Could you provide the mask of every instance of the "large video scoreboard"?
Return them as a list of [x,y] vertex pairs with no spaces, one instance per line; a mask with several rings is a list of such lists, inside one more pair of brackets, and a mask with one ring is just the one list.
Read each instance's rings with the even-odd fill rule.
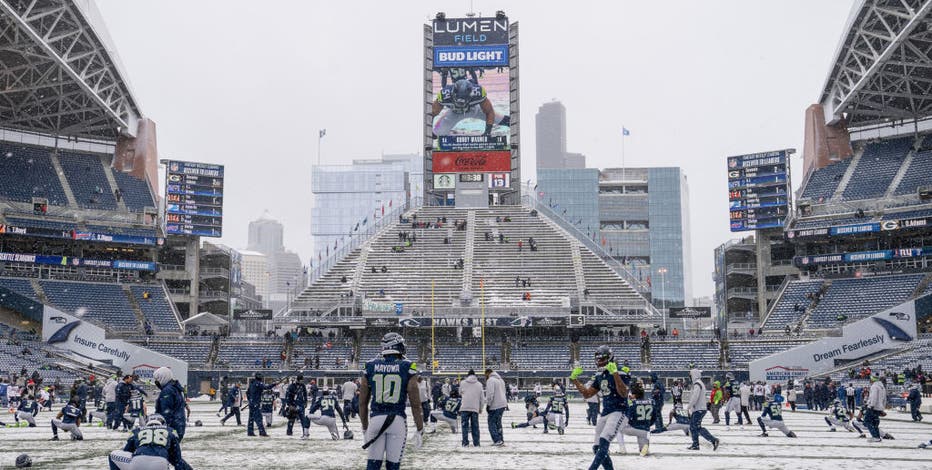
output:
[[168,235],[184,235],[210,237],[222,237],[222,227],[224,170],[222,165],[193,162],[166,161],[166,192],[165,228]]
[[727,157],[728,175],[729,207],[730,231],[737,232],[782,227],[790,209],[789,196],[790,182],[787,151],[782,150],[745,155]]

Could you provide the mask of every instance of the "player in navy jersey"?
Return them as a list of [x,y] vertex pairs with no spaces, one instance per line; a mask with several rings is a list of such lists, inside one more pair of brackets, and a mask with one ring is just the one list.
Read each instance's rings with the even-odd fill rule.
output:
[[782,406],[783,398],[778,389],[771,401],[765,404],[763,410],[762,415],[756,420],[762,430],[761,437],[768,437],[767,427],[774,428],[781,431],[788,437],[793,438],[797,437],[794,432],[790,431],[786,426],[782,418]]
[[265,420],[265,427],[272,427],[276,396],[277,395],[275,391],[271,389],[267,389],[262,392],[260,403],[260,410]]
[[19,424],[21,419],[28,423],[28,427],[36,427],[35,417],[36,417],[39,411],[39,407],[34,395],[30,394],[22,396],[17,410],[14,416],[16,422]]
[[103,393],[95,392],[95,404],[94,402],[95,410],[89,411],[88,418],[88,424],[90,425],[95,417],[98,418],[99,422],[98,426],[103,426],[108,416],[107,408],[107,404],[102,394]]
[[654,421],[654,403],[652,399],[645,397],[643,386],[640,382],[633,382],[630,389],[633,399],[628,404],[626,415],[627,417],[627,425],[622,429],[622,433],[637,437],[639,452],[641,456],[647,456],[649,449],[649,440],[650,428]]
[[170,463],[176,470],[188,470],[192,468],[182,459],[180,444],[180,438],[175,430],[167,426],[164,418],[158,414],[154,414],[148,417],[145,427],[133,430],[122,450],[110,452],[109,465],[110,470],[167,469]]
[[[337,430],[336,421],[336,417],[338,414],[345,432],[348,428],[344,413],[340,406],[338,401],[328,388],[324,388],[321,396],[317,398],[311,407],[308,411],[310,423],[327,427],[333,440],[339,440],[340,436]],[[319,409],[321,415],[314,415]]]
[[[565,393],[561,387],[555,387],[555,394],[549,400],[545,412],[547,417],[547,421],[555,425],[559,434],[564,435],[565,427],[569,420],[569,408]],[[545,432],[547,431],[545,426]]]
[[140,391],[135,388],[131,390],[131,397],[127,406],[126,412],[124,415],[124,421],[129,428],[134,428],[142,426],[146,421],[146,406],[144,400]]
[[727,430],[730,426],[730,414],[733,410],[737,416],[739,425],[743,427],[743,418],[741,414],[740,395],[740,382],[736,381],[733,373],[729,372],[726,375],[726,380],[723,386],[725,405],[724,410],[726,426]]
[[458,434],[459,414],[461,402],[458,389],[452,389],[448,398],[441,395],[438,402],[439,408],[431,412],[431,417],[435,419],[431,424],[431,428],[429,432],[433,433],[436,429],[436,421],[444,422],[448,424],[454,434]]
[[51,421],[51,427],[53,434],[52,441],[59,441],[58,432],[58,428],[71,433],[71,440],[83,440],[83,435],[79,428],[81,421],[81,412],[76,399],[72,399]]
[[384,460],[387,470],[399,470],[405,445],[407,429],[406,423],[405,405],[409,400],[416,428],[414,436],[414,444],[418,449],[422,443],[423,425],[423,418],[417,382],[410,379],[418,374],[416,364],[405,359],[405,340],[399,333],[386,333],[381,340],[382,356],[366,363],[365,374],[360,383],[360,420],[366,441],[362,448],[368,449],[367,470],[379,470]]
[[600,467],[610,470],[614,468],[609,453],[610,443],[625,424],[626,419],[625,414],[628,390],[627,386],[623,381],[618,369],[612,350],[608,346],[602,345],[594,352],[594,360],[600,372],[593,377],[591,386],[587,386],[578,380],[583,371],[583,367],[576,365],[569,378],[584,398],[589,398],[598,393],[602,394],[603,403],[601,416],[598,418],[595,430],[596,443],[593,447],[595,456],[589,470],[596,470]]

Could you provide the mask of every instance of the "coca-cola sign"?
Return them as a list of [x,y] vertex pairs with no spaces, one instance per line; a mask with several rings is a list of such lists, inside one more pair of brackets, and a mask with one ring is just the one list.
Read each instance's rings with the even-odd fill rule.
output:
[[511,151],[480,151],[450,152],[436,151],[432,153],[433,163],[432,167],[434,173],[462,173],[511,172]]

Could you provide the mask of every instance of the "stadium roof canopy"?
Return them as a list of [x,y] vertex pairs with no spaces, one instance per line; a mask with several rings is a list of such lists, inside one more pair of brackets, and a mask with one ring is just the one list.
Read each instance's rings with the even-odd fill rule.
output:
[[845,35],[840,43],[831,69],[823,89],[820,102],[824,108],[827,122],[837,122],[847,116],[849,127],[863,127],[897,121],[921,120],[932,116],[932,16],[932,0],[859,0],[854,6],[848,21]]
[[0,126],[45,134],[112,140],[121,134],[134,135],[140,113],[101,18],[91,0],[0,0]]

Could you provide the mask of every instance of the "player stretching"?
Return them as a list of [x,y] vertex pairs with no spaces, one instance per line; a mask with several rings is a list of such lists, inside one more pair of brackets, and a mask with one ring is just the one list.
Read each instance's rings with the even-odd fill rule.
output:
[[367,470],[379,470],[385,461],[386,470],[399,470],[403,454],[407,435],[405,404],[409,400],[416,428],[414,436],[414,444],[417,449],[422,445],[423,419],[417,382],[409,379],[417,374],[416,364],[405,359],[405,340],[400,334],[392,332],[384,335],[381,341],[383,357],[374,359],[366,363],[365,375],[360,382],[360,421],[366,441],[362,448],[368,449]]
[[36,427],[35,417],[36,417],[39,411],[38,405],[33,395],[29,394],[22,397],[17,410],[14,416],[14,418],[18,425],[25,425],[25,423],[20,423],[20,419],[22,419],[28,423],[28,427]]
[[[335,412],[340,418],[345,432],[349,430],[346,423],[346,419],[343,411],[339,405],[336,398],[332,395],[329,388],[324,388],[320,397],[316,399],[308,412],[310,423],[327,427],[333,440],[339,440],[340,436],[337,430]],[[320,410],[320,415],[313,415],[318,410]]]
[[783,398],[778,387],[775,392],[773,398],[764,406],[762,414],[757,420],[759,425],[762,430],[761,437],[768,437],[767,427],[777,429],[781,431],[788,437],[793,438],[797,437],[794,432],[790,431],[786,426],[782,418],[782,406]]
[[548,433],[549,425],[546,410],[542,410],[539,408],[535,408],[531,413],[530,411],[528,420],[524,423],[517,424],[513,422],[511,422],[512,428],[518,428],[535,427],[539,424],[544,424],[544,429],[543,433]]
[[627,413],[627,425],[623,428],[622,432],[628,435],[635,436],[638,442],[639,450],[641,456],[647,456],[649,451],[649,440],[650,428],[655,420],[654,407],[653,399],[645,398],[643,386],[640,382],[634,382],[631,386],[631,393],[634,398],[633,402],[628,404]]
[[71,432],[71,440],[83,440],[83,435],[79,428],[81,420],[80,410],[77,406],[77,398],[74,398],[58,413],[56,417],[51,420],[51,428],[54,436],[49,440],[59,441],[58,432],[59,428],[67,432]]
[[[459,413],[461,401],[459,394],[458,389],[451,389],[449,397],[441,395],[439,399],[440,408],[431,412],[431,417],[438,421],[444,422],[448,424],[454,434],[458,434]],[[436,432],[436,422],[432,422],[431,425],[430,433]]]
[[669,414],[668,422],[665,428],[657,428],[650,433],[660,433],[675,430],[683,430],[685,435],[689,436],[690,420],[689,415],[683,407],[682,403],[677,403]]
[[855,430],[859,433],[859,437],[865,437],[863,430],[849,419],[848,413],[846,409],[842,404],[841,400],[836,398],[833,402],[832,406],[829,411],[829,416],[824,417],[826,422],[830,428],[830,432],[836,432],[836,426],[842,426],[850,432],[854,432]]
[[158,414],[154,414],[148,417],[145,427],[133,430],[122,450],[111,452],[109,462],[109,470],[152,469],[167,469],[170,463],[176,470],[190,470],[191,468],[183,459],[181,455],[180,438],[175,430],[167,426],[164,418]]
[[610,470],[614,468],[609,453],[609,448],[612,441],[621,428],[625,425],[626,418],[623,410],[626,404],[628,389],[618,372],[618,367],[614,360],[614,356],[611,349],[607,345],[602,345],[594,352],[594,360],[600,371],[592,380],[592,385],[587,387],[578,380],[584,369],[580,366],[573,368],[570,379],[583,397],[587,399],[598,393],[602,392],[603,406],[602,413],[597,422],[595,430],[596,443],[593,447],[595,456],[589,470],[596,470],[600,467]]

